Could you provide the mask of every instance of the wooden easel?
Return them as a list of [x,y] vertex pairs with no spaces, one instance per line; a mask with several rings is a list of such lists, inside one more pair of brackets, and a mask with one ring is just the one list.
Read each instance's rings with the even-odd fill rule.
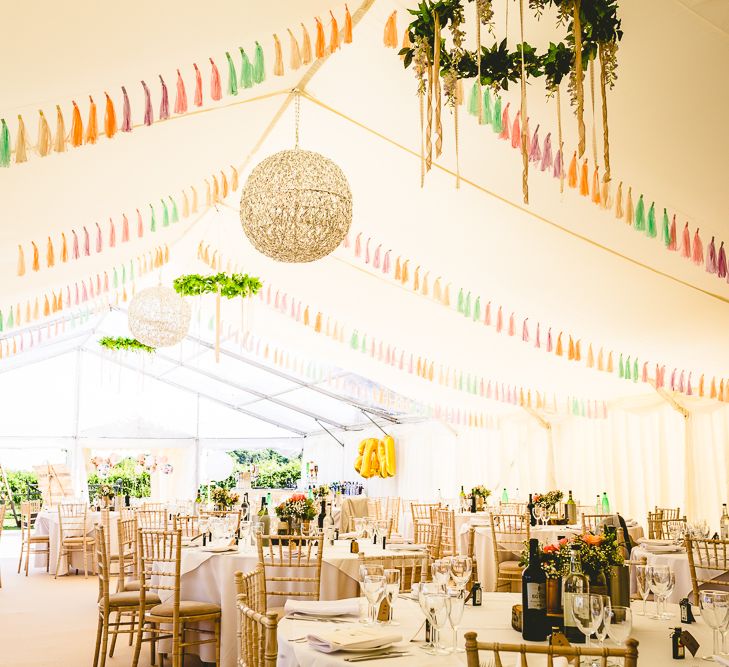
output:
[[0,489],[0,496],[4,496],[9,504],[17,527],[20,527],[20,520],[18,516],[12,494],[4,467],[0,463],[0,475],[2,479],[2,489]]
[[33,466],[38,478],[38,486],[41,493],[44,505],[49,506],[53,506],[54,497],[58,500],[73,496],[73,491],[70,474],[66,466],[62,464],[56,467],[47,462],[44,466]]

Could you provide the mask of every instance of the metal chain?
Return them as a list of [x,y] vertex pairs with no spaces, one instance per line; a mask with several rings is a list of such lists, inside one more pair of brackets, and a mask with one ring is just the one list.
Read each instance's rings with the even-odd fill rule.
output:
[[300,92],[297,88],[294,93],[295,97],[294,99],[295,111],[295,148],[298,149],[299,147],[299,136],[300,114]]

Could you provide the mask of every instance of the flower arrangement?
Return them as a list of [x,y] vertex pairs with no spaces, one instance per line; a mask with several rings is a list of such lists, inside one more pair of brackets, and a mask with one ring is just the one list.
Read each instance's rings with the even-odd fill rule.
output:
[[239,500],[239,495],[224,487],[215,487],[211,492],[210,497],[214,504],[223,508],[228,509],[234,506]]
[[96,495],[97,499],[103,499],[107,501],[111,501],[115,496],[115,492],[113,486],[109,484],[105,483],[104,484],[100,484],[97,490]]
[[563,499],[564,495],[562,491],[554,490],[543,494],[535,494],[533,497],[533,504],[546,508],[549,511],[553,511],[557,504]]
[[294,494],[275,508],[275,512],[277,517],[282,520],[288,520],[293,519],[301,521],[310,521],[317,517],[317,510],[312,499],[307,498],[304,494]]
[[314,489],[313,494],[316,498],[322,499],[327,498],[331,494],[331,490],[329,486],[325,484],[319,486]]
[[491,490],[487,489],[484,485],[479,485],[472,488],[472,493],[473,495],[484,499],[488,498],[491,494]]

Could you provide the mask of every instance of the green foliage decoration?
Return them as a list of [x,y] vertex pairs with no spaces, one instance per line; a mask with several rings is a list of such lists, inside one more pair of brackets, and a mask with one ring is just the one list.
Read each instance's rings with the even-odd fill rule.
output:
[[142,351],[150,354],[155,352],[155,348],[142,343],[134,338],[104,336],[98,341],[100,346],[115,351],[125,350],[126,351]]
[[247,297],[258,293],[262,287],[262,283],[259,278],[245,274],[228,274],[222,273],[205,276],[198,274],[191,274],[180,276],[174,280],[173,285],[176,292],[182,296],[199,296],[205,294],[214,294],[219,292],[221,296],[231,299],[237,297]]

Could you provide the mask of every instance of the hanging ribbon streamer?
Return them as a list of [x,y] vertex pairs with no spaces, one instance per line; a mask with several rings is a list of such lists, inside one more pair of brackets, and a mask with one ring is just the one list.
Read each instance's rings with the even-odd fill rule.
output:
[[578,127],[578,157],[581,159],[585,151],[585,146],[586,142],[585,137],[584,110],[584,77],[582,57],[582,42],[580,13],[581,7],[581,0],[574,0],[573,15],[573,36],[575,55],[575,84],[577,104],[576,110]]

